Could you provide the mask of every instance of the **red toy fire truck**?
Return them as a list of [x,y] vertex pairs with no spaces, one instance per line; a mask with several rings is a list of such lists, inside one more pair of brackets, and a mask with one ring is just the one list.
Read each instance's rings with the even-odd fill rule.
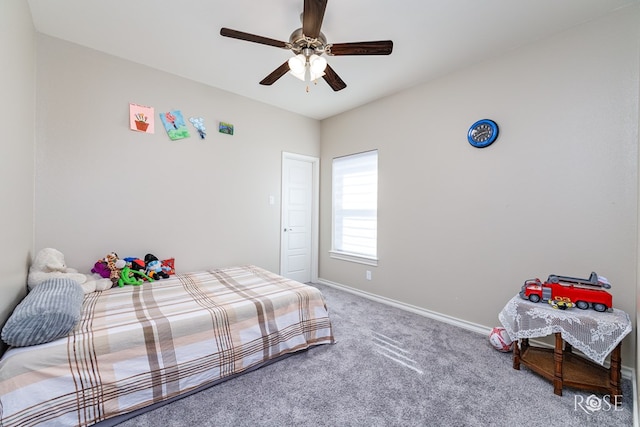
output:
[[590,307],[599,312],[603,312],[612,308],[612,295],[603,289],[608,289],[612,286],[606,279],[592,272],[589,279],[583,279],[571,277],[554,275],[550,275],[545,283],[541,282],[540,279],[530,279],[525,281],[519,294],[521,298],[537,303],[541,300],[547,302],[556,308],[564,309],[575,306],[584,310]]

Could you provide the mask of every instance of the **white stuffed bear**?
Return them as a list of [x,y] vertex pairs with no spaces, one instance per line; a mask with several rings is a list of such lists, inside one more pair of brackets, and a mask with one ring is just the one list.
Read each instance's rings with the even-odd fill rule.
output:
[[64,256],[60,251],[52,248],[44,248],[38,252],[29,270],[27,282],[29,290],[46,280],[52,278],[68,278],[74,280],[80,284],[85,294],[93,292],[97,290],[101,291],[112,287],[112,282],[108,279],[104,279],[97,275],[89,275],[80,273],[75,269],[67,267],[65,263]]

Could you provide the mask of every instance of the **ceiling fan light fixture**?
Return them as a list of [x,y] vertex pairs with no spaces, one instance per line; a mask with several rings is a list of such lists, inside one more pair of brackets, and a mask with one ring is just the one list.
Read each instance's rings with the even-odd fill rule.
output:
[[306,66],[306,59],[303,54],[299,54],[293,57],[288,60],[288,64],[290,69],[290,73],[297,78],[305,82]]
[[292,57],[288,60],[288,64],[290,69],[292,73],[300,73],[304,74],[304,72],[306,65],[306,59],[303,54],[299,54],[297,55]]
[[299,79],[302,81],[305,81],[306,71],[306,69],[301,72],[295,72],[292,70],[290,70],[290,74]]
[[324,73],[325,68],[326,70],[327,63],[326,59],[320,56],[314,54],[309,57],[310,70],[312,74],[320,74],[320,78]]
[[307,81],[307,69],[308,71],[308,77],[309,81],[314,81],[325,75],[324,71],[327,66],[327,62],[325,58],[323,58],[316,54],[309,54],[309,52],[304,52],[307,54],[299,54],[289,59],[288,64],[290,70],[290,74],[303,81]]
[[325,70],[327,66],[327,62],[326,59],[315,54],[314,54],[309,57],[309,69],[310,81],[315,81],[325,75]]
[[314,82],[325,75],[325,73],[323,72],[317,73],[317,74],[313,72],[310,69],[310,81]]

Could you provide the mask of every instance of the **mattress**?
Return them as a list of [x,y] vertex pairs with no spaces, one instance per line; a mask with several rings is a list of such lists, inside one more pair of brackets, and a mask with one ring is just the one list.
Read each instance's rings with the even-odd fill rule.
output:
[[332,327],[323,295],[315,288],[283,277],[255,266],[242,266],[179,274],[164,280],[87,294],[84,299],[81,320],[68,336],[49,343],[35,346],[9,349],[0,360],[0,425],[7,427],[46,424],[72,426],[86,426],[165,401],[253,369],[288,354],[315,346],[334,342]]

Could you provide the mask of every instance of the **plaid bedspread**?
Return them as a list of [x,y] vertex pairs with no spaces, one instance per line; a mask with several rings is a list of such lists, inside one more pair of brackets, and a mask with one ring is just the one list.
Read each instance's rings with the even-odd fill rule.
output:
[[243,371],[285,354],[334,341],[332,329],[323,297],[317,289],[288,279],[254,266],[244,266],[175,275],[169,279],[85,295],[81,320],[69,337],[38,346],[9,349],[0,361],[0,425],[5,427],[39,425],[85,426],[156,403]]

